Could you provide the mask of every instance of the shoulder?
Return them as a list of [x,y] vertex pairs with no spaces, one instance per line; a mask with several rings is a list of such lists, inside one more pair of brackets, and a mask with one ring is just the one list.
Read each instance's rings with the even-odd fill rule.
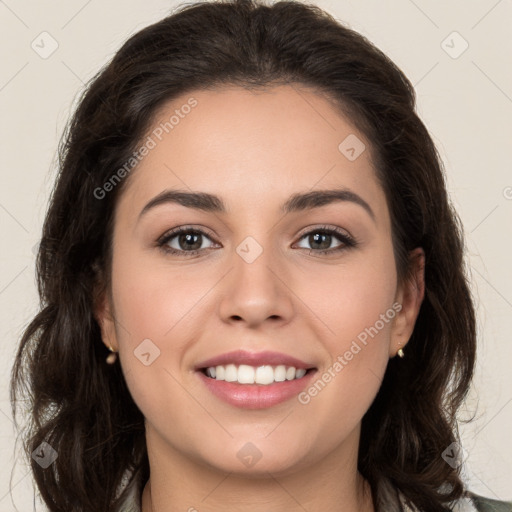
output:
[[[504,501],[488,498],[466,490],[465,495],[449,505],[449,509],[453,512],[512,512],[512,501]],[[402,512],[423,512],[411,504],[407,500],[400,490],[395,488],[396,495],[399,504],[397,508],[395,499],[392,491],[392,487],[389,482],[383,482],[379,489],[379,497],[384,499],[383,505],[387,505],[381,510],[390,510]]]
[[488,498],[469,492],[468,495],[475,507],[477,511],[482,512],[512,512],[512,501],[501,501]]

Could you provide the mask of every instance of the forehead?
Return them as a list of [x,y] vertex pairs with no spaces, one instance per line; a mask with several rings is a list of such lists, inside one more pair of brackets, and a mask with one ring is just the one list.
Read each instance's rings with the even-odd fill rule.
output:
[[299,191],[343,186],[365,195],[369,200],[382,201],[382,191],[377,181],[372,162],[369,141],[326,99],[310,89],[296,85],[284,85],[256,91],[251,91],[238,87],[225,87],[213,90],[195,90],[169,101],[156,112],[151,126],[141,142],[151,148],[132,171],[121,201],[140,204],[166,189],[178,188],[211,193],[225,197],[230,209],[252,206],[259,207],[283,202],[283,198]]

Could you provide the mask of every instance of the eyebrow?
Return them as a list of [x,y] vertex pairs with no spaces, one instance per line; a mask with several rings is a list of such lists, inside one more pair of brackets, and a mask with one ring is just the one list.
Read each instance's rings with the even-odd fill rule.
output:
[[[289,199],[281,206],[281,213],[287,214],[321,207],[336,202],[349,202],[354,203],[362,207],[370,216],[375,221],[375,215],[369,204],[361,197],[353,191],[342,188],[343,189],[316,190],[304,193],[298,193],[291,195]],[[139,214],[139,219],[146,213],[157,206],[164,204],[171,203],[179,204],[185,207],[209,212],[222,213],[226,213],[227,209],[225,204],[221,198],[215,195],[203,192],[191,192],[180,190],[165,190],[148,202]]]

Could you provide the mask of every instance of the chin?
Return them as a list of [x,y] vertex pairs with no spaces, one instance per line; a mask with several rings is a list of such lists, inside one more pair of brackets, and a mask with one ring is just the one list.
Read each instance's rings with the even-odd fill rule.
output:
[[[207,455],[203,449],[202,457],[205,464],[218,471],[235,474],[246,477],[257,478],[267,478],[270,472],[273,476],[291,474],[309,465],[307,454],[302,452],[297,447],[300,443],[283,444],[278,440],[271,442],[268,438],[259,440],[253,438],[253,441],[230,441],[228,445],[211,447],[211,451]],[[289,455],[293,453],[293,459]]]

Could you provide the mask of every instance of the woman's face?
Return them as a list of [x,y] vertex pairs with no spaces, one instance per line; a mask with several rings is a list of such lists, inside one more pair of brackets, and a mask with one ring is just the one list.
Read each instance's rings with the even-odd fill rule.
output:
[[[304,88],[282,86],[256,93],[238,87],[188,93],[162,108],[141,145],[140,162],[129,178],[117,204],[113,237],[112,300],[100,313],[104,341],[119,349],[120,361],[132,397],[146,418],[148,445],[161,455],[229,472],[286,474],[334,456],[356,457],[360,422],[378,391],[388,360],[410,337],[422,296],[422,286],[398,287],[387,200],[372,167],[369,142],[323,98]],[[207,361],[234,351],[246,351],[245,360],[229,355],[221,361]],[[309,371],[294,381],[291,365]],[[320,191],[339,191],[326,199],[312,195]],[[216,368],[216,379],[206,376],[204,366]],[[179,227],[187,228],[185,233],[165,235]],[[180,201],[173,200],[173,191],[181,191]]]

